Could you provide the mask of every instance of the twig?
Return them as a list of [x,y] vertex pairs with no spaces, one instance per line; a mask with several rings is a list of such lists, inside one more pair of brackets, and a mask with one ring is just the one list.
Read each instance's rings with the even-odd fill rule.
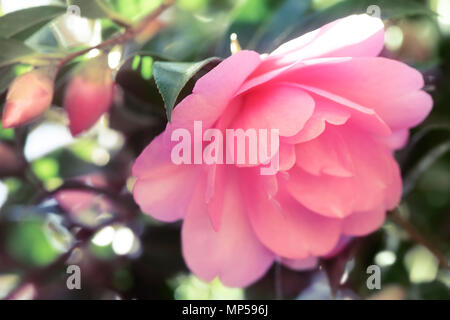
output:
[[121,27],[127,30],[132,28],[132,26],[125,22],[113,17],[110,17],[111,22],[112,21],[120,27]]
[[407,232],[411,239],[427,248],[431,252],[433,253],[438,260],[440,265],[444,268],[450,270],[450,266],[449,265],[448,260],[445,255],[425,238],[410,222],[402,217],[397,208],[389,213],[389,216],[391,220],[401,227]]
[[64,58],[59,62],[58,66],[61,67],[72,60],[95,49],[101,49],[109,47],[126,42],[130,40],[134,37],[140,33],[151,23],[158,17],[168,8],[174,4],[175,0],[166,0],[163,4],[151,13],[146,17],[141,20],[134,28],[128,28],[124,33],[109,39],[95,46],[84,49],[70,54]]
[[275,294],[276,300],[283,300],[283,293],[282,274],[282,266],[281,261],[276,261],[274,269],[274,276]]

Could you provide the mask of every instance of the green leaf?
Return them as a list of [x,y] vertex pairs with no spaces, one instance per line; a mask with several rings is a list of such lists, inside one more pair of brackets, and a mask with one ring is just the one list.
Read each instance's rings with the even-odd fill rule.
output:
[[0,141],[3,140],[13,140],[14,138],[14,129],[10,128],[8,129],[4,129],[1,122],[0,123]]
[[171,121],[172,112],[178,97],[181,91],[193,76],[210,63],[219,63],[222,59],[213,57],[199,62],[190,63],[172,62],[161,62],[159,61],[154,63],[153,73],[156,83],[164,101],[168,120]]
[[283,39],[291,32],[293,27],[301,20],[303,16],[310,7],[311,0],[305,0],[301,1],[295,0],[286,0],[275,12],[269,21],[260,28],[250,42],[249,47],[255,47],[257,52],[270,52],[277,47],[282,44]]
[[53,19],[65,13],[67,9],[62,6],[39,6],[13,12],[0,17],[0,37],[9,38],[17,36],[21,34],[31,35]]
[[424,128],[415,134],[412,138],[409,144],[405,149],[401,151],[398,157],[402,168],[403,184],[403,194],[405,195],[413,190],[421,176],[426,172],[443,156],[450,151],[450,126],[440,125],[432,125]]
[[[0,68],[0,95],[4,93],[7,89],[16,76],[15,69],[15,65],[11,65]],[[1,135],[1,128],[0,130],[0,137]]]
[[24,263],[30,264],[33,266],[45,266],[51,263],[57,259],[61,252],[52,245],[51,241],[45,232],[43,219],[39,218],[30,218],[20,223],[15,223],[9,226],[6,245],[7,245],[8,251],[14,258]]
[[27,46],[22,42],[18,40],[14,39],[10,39],[0,38],[0,67],[6,66],[12,64],[19,62],[25,57],[32,56],[35,52],[34,50]]

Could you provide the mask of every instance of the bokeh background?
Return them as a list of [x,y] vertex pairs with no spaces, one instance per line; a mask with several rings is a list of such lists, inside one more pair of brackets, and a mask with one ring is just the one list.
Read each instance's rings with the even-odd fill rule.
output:
[[[67,129],[67,119],[61,107],[62,96],[71,71],[77,64],[98,54],[95,50],[65,67],[57,78],[54,105],[40,120],[26,127],[15,130],[0,128],[0,298],[29,299],[291,299],[450,299],[450,272],[448,268],[450,246],[450,0],[180,0],[160,18],[163,28],[157,35],[144,43],[132,43],[109,52],[109,65],[117,70],[116,79],[119,89],[112,111],[87,133],[74,140]],[[263,279],[247,289],[226,288],[218,280],[206,284],[188,272],[181,255],[179,224],[160,224],[141,212],[132,199],[130,169],[134,160],[152,138],[163,130],[167,121],[163,102],[155,85],[152,68],[154,61],[199,61],[212,56],[225,57],[230,55],[229,34],[236,33],[243,48],[269,52],[282,43],[340,17],[355,13],[364,13],[370,5],[377,5],[386,26],[386,47],[382,55],[408,63],[423,72],[427,92],[433,95],[435,104],[432,114],[421,126],[413,130],[411,140],[406,148],[397,154],[404,180],[404,198],[398,210],[389,216],[384,226],[377,232],[363,239],[356,239],[337,257],[322,262],[319,271],[294,272],[278,265],[273,267]],[[45,54],[66,52],[94,45],[121,31],[105,12],[104,7],[129,21],[137,21],[162,3],[157,0],[109,0],[95,1],[70,1],[80,6],[82,17],[68,28],[60,16],[63,12],[48,6],[67,5],[66,1],[38,0],[0,0],[0,38],[5,37],[1,16],[30,7],[40,7],[41,17],[35,23],[8,35]],[[30,70],[31,65],[15,63],[0,66],[0,109],[4,104],[8,84],[18,75]],[[68,290],[66,267],[71,264],[80,265],[82,272],[82,290]],[[378,264],[382,270],[381,290],[368,290],[366,267]],[[197,77],[212,67],[206,66]],[[184,90],[192,88],[192,80]]]

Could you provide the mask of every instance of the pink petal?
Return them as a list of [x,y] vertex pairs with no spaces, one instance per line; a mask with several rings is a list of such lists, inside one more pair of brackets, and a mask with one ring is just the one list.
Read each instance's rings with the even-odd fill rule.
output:
[[296,144],[312,140],[322,134],[325,129],[327,123],[335,125],[342,125],[346,123],[350,117],[350,112],[336,103],[332,101],[317,95],[313,95],[315,103],[315,109],[313,114],[304,127],[298,134],[292,137],[281,137],[281,142]]
[[286,75],[289,75],[307,66],[311,65],[320,64],[335,63],[338,61],[345,61],[351,59],[347,57],[345,58],[323,58],[313,59],[302,61],[297,61],[290,65],[278,68],[273,70],[269,70],[261,74],[254,72],[244,83],[236,95],[240,95],[252,89],[274,80],[281,78]]
[[133,168],[133,176],[137,178],[133,191],[134,198],[144,212],[149,214],[156,219],[163,221],[172,222],[183,218],[185,215],[201,172],[201,167],[193,165],[175,165],[170,158],[171,145],[165,143],[165,134],[162,134],[153,140],[151,144],[147,147],[137,159]]
[[274,259],[274,255],[260,243],[251,229],[243,204],[243,199],[237,183],[237,173],[231,170],[228,176],[223,203],[224,208],[220,230],[216,232],[212,227],[208,214],[208,209],[204,199],[205,188],[204,184],[197,188],[183,224],[182,235],[183,255],[188,266],[197,276],[206,281],[211,281],[218,276],[225,285],[232,287],[244,287],[256,281],[268,270]]
[[304,85],[297,85],[300,87],[310,92],[315,98],[318,96],[327,99],[329,104],[334,104],[335,108],[346,109],[348,110],[351,116],[347,122],[364,130],[373,133],[384,136],[389,136],[391,133],[389,126],[382,120],[374,110],[365,107],[347,99],[321,89]]
[[311,256],[303,259],[292,260],[294,259],[282,259],[282,264],[291,269],[297,271],[311,270],[317,268],[319,262],[317,257]]
[[349,177],[353,176],[353,163],[346,143],[339,130],[330,126],[324,133],[317,138],[307,142],[296,145],[296,151],[297,165],[309,173],[315,175],[327,174],[340,177]]
[[279,170],[284,171],[286,171],[290,169],[295,165],[296,159],[295,148],[293,144],[282,143],[280,144],[279,153]]
[[175,107],[172,118],[175,127],[191,128],[195,120],[202,121],[204,129],[212,126],[228,106],[231,100],[247,77],[251,74],[261,61],[259,54],[255,52],[243,50],[229,57],[197,81],[192,94]]
[[[252,225],[259,239],[269,248],[279,256],[292,259],[300,259],[308,257],[310,254],[317,255],[322,255],[327,253],[334,247],[338,240],[340,231],[340,220],[328,218],[317,214],[305,208],[289,196],[283,191],[279,191],[275,199],[267,199],[256,184],[251,190],[248,184],[245,190],[249,190],[247,196],[247,204]],[[247,176],[246,181],[251,181]]]
[[[296,166],[289,171],[290,178],[287,183],[287,188],[294,198],[311,210],[330,217],[345,217],[355,212],[372,210],[382,204],[389,206],[395,205],[398,201],[401,190],[401,183],[398,166],[393,158],[390,150],[361,132],[341,126],[336,128],[343,136],[343,140],[347,145],[347,149],[353,164],[353,177],[341,177],[326,175],[317,176],[310,174]],[[297,156],[297,163],[301,160]]]
[[360,15],[353,15],[340,19],[334,21],[318,29],[308,33],[300,37],[285,43],[273,52],[261,65],[255,73],[260,74],[265,71],[282,67],[299,61],[313,58],[330,57],[373,57],[378,56],[384,45],[384,27],[383,22],[379,19],[362,14]]
[[322,64],[318,63],[306,66],[289,74],[283,75],[282,79],[294,81],[304,86],[320,89],[331,94],[344,98],[343,104],[350,106],[348,101],[373,110],[394,130],[409,128],[423,121],[430,111],[432,106],[432,99],[428,94],[420,90],[424,84],[422,75],[414,69],[400,62],[383,58],[353,58],[344,60],[338,59],[333,63]]
[[173,165],[173,170],[166,175],[162,174],[151,178],[137,180],[133,189],[134,198],[144,212],[159,220],[167,222],[172,222],[181,219],[185,216],[188,206],[191,201],[193,191],[199,178],[199,172],[198,168],[194,168],[186,169],[181,166]]
[[308,33],[298,38],[285,43],[273,52],[270,56],[281,56],[292,55],[291,58],[296,61],[302,59],[325,57],[369,57],[378,56],[384,45],[384,27],[383,22],[379,19],[363,14],[359,15],[353,15],[340,19],[334,21],[314,31]]
[[212,225],[215,231],[217,231],[220,229],[221,221],[224,209],[224,200],[226,184],[227,175],[229,166],[225,165],[211,165],[208,169],[208,177],[210,185],[208,185],[208,189],[206,195],[206,202],[208,206],[208,210]]
[[392,135],[388,137],[380,137],[379,140],[391,149],[394,150],[398,150],[404,148],[408,141],[409,137],[409,129],[402,129],[404,130],[399,130],[392,132]]
[[324,256],[323,257],[327,259],[327,258],[331,258],[336,256],[340,254],[347,246],[351,241],[353,238],[349,236],[343,235],[341,235],[338,242],[333,250]]
[[139,178],[148,178],[159,175],[164,172],[171,172],[173,169],[173,163],[171,159],[172,144],[168,142],[170,138],[167,130],[153,139],[149,145],[145,148],[136,160],[132,168],[132,176]]
[[240,117],[245,124],[245,128],[266,129],[278,129],[281,136],[289,137],[295,135],[302,129],[313,113],[314,109],[314,100],[304,90],[288,84],[268,87],[265,87],[247,94],[245,101],[244,109]]
[[383,224],[385,219],[386,213],[384,206],[382,206],[366,212],[360,212],[354,213],[344,219],[343,224],[343,233],[350,236],[363,236],[371,233],[375,231],[380,228]]

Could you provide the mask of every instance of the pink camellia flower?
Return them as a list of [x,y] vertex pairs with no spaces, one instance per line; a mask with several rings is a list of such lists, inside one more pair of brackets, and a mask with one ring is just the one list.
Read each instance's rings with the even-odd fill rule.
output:
[[39,68],[24,74],[15,79],[9,88],[3,113],[2,124],[4,128],[11,128],[26,124],[34,120],[45,112],[50,106],[52,101],[54,89],[54,78],[56,73],[56,69],[52,67]]
[[100,57],[86,63],[78,70],[69,84],[65,95],[64,106],[68,114],[70,123],[69,127],[73,137],[92,127],[107,110],[111,107],[114,96],[114,83],[112,79],[111,71],[108,66],[104,57]]
[[[392,152],[406,144],[409,129],[423,121],[432,108],[432,98],[421,89],[425,83],[420,73],[400,62],[378,57],[384,43],[384,27],[380,19],[364,15],[353,15],[336,21],[284,44],[264,58],[254,51],[240,51],[221,63],[197,82],[191,94],[178,104],[165,131],[144,150],[133,167],[133,174],[137,179],[133,193],[142,210],[157,219],[168,222],[184,219],[182,229],[183,254],[188,267],[198,276],[208,282],[218,276],[225,285],[241,287],[249,285],[265,274],[275,259],[295,269],[315,267],[318,257],[327,257],[335,253],[348,238],[366,235],[382,226],[387,211],[396,207],[400,200],[402,185],[399,169]],[[279,129],[279,172],[274,175],[260,175],[260,165],[208,164],[175,164],[170,160],[174,145],[172,133],[179,128],[195,131],[194,121],[201,121],[203,129]],[[207,148],[207,142],[200,147]]]

